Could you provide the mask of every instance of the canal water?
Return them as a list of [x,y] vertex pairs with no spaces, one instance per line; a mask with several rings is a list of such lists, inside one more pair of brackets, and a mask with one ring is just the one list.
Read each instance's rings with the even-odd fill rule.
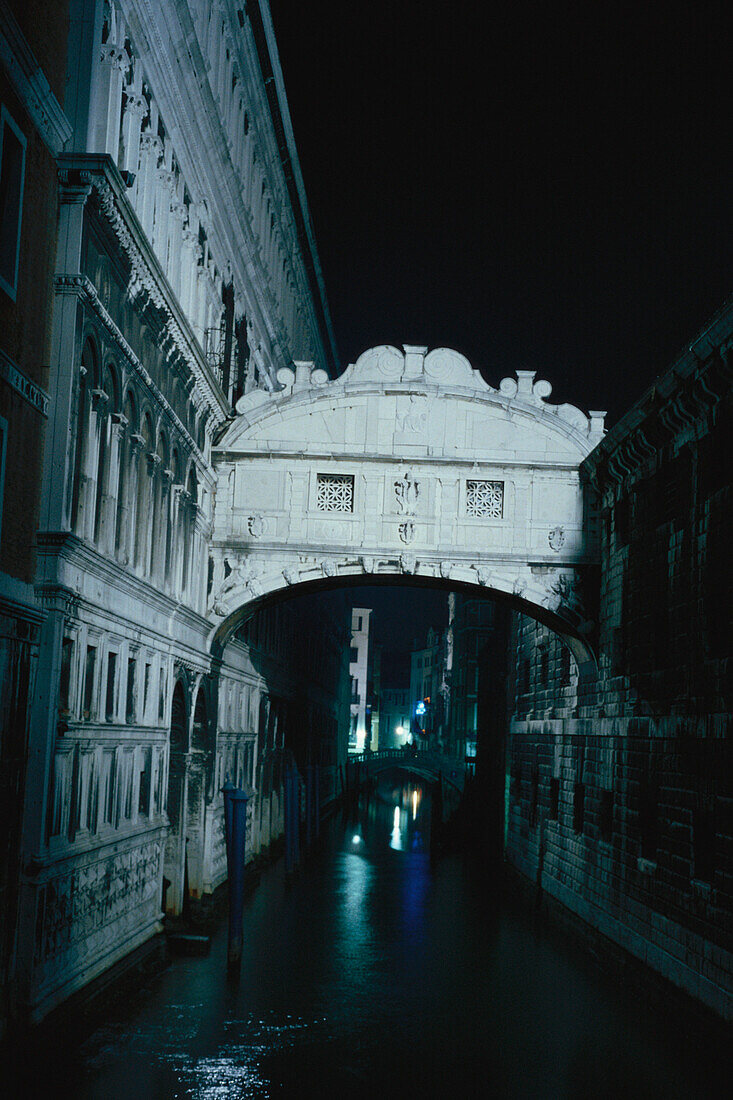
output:
[[267,870],[245,906],[243,966],[237,982],[226,978],[226,927],[217,930],[209,957],[177,959],[127,1004],[113,1006],[105,1022],[77,1046],[27,1064],[23,1095],[145,1100],[188,1096],[201,1100],[259,1097],[461,1098],[465,1097],[684,1098],[720,1096],[721,1070],[731,1051],[675,1014],[663,1015],[601,973],[587,954],[512,897],[503,896],[498,883],[459,855],[430,860],[428,800],[411,788],[390,790],[363,803],[352,818],[336,817],[325,829],[318,846],[293,876],[286,876],[282,861]]

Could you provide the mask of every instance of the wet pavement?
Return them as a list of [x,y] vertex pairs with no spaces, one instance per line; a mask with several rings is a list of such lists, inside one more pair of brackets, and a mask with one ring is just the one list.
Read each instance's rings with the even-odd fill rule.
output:
[[129,1001],[112,1007],[107,1019],[77,1047],[26,1055],[24,1077],[13,1095],[70,1096],[77,1100],[188,1097],[200,1100],[259,1097],[567,1097],[717,1097],[730,1049],[675,1008],[663,1016],[638,994],[621,989],[573,942],[527,910],[521,899],[500,896],[498,885],[459,856],[443,857],[432,865],[428,851],[429,807],[409,792],[402,805],[373,799],[350,822],[339,816],[328,825],[316,850],[293,876],[286,876],[282,862],[268,869],[244,908],[244,955],[238,981],[226,978],[226,924],[217,929],[208,958],[178,958]]

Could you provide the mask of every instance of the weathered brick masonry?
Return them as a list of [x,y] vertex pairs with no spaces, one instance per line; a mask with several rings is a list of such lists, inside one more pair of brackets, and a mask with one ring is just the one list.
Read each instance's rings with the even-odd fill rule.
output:
[[731,743],[730,590],[731,502],[730,498],[731,378],[728,357],[733,341],[733,306],[731,302],[591,454],[582,467],[585,482],[601,501],[601,562],[596,669],[576,667],[561,639],[526,617],[515,619],[514,711],[508,756],[509,782],[508,861],[585,921],[728,1019],[733,1019],[733,757]]

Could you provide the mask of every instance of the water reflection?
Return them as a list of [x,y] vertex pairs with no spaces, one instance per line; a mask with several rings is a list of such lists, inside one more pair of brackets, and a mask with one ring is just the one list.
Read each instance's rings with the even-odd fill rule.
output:
[[4,1091],[11,1096],[71,1095],[80,1100],[138,1097],[153,1100],[190,1096],[201,1100],[267,1096],[432,1097],[632,1097],[699,1098],[716,1095],[712,1072],[730,1057],[728,1050],[702,1041],[679,1042],[679,1034],[690,1035],[691,1020],[664,1021],[638,997],[625,994],[598,971],[594,962],[545,928],[458,857],[429,862],[430,795],[422,791],[413,819],[414,788],[397,787],[360,805],[356,819],[332,821],[321,846],[294,876],[286,876],[281,865],[267,871],[245,907],[242,975],[237,987],[226,986],[226,928],[215,936],[210,957],[178,960],[129,1004],[110,1009],[104,1025],[79,1048],[68,1047],[26,1058],[24,1086]]
[[399,805],[394,807],[393,826],[390,839],[390,847],[395,850],[399,851],[403,850],[403,846],[401,822],[401,813]]

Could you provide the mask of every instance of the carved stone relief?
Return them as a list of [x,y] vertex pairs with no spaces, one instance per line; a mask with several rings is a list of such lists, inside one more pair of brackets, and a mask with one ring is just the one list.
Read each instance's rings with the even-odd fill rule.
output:
[[402,542],[409,545],[414,540],[416,531],[415,525],[413,521],[405,521],[399,525],[399,535]]
[[395,481],[394,485],[396,505],[398,513],[404,515],[415,515],[420,491],[419,484],[408,469],[402,479]]

